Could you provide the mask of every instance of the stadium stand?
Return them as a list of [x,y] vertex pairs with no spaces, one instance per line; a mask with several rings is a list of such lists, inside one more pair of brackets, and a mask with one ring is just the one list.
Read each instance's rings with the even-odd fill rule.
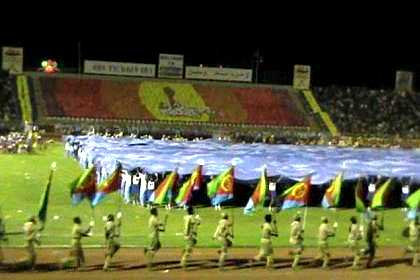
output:
[[21,116],[19,108],[19,103],[16,94],[16,84],[15,77],[11,76],[8,76],[0,78],[0,119],[2,124],[13,122],[21,119]]
[[216,83],[180,82],[157,80],[128,80],[79,78],[62,76],[48,76],[32,77],[35,83],[39,82],[39,92],[36,96],[38,105],[44,104],[40,110],[47,117],[103,119],[108,120],[133,120],[167,122],[173,123],[182,122],[188,122],[217,124],[241,124],[263,126],[309,128],[313,123],[311,116],[307,114],[295,92],[288,87],[248,86]]
[[[83,127],[94,126],[97,130],[147,134],[160,136],[182,134],[189,138],[204,136],[227,135],[232,139],[250,142],[263,140],[271,135],[290,139],[281,142],[300,144],[338,144],[345,137],[353,137],[348,141],[344,141],[344,146],[362,144],[367,146],[400,145],[401,138],[414,140],[419,137],[420,127],[420,113],[416,109],[420,104],[420,100],[414,93],[398,92],[391,90],[375,90],[359,87],[342,87],[336,86],[316,87],[309,91],[297,92],[290,87],[234,83],[204,82],[183,80],[143,79],[117,77],[64,74],[27,73],[26,77],[1,77],[0,115],[3,127],[6,122],[26,119],[32,116],[35,124],[55,126],[77,125]],[[407,146],[418,145],[410,142]],[[328,140],[328,135],[333,135],[332,139]],[[385,141],[377,139],[390,139]]]
[[367,88],[357,87],[346,87],[331,86],[322,88],[318,87],[314,91],[319,102],[322,108],[329,113],[333,120],[338,125],[338,129],[348,135],[360,135],[386,137],[395,135],[413,138],[419,136],[420,128],[420,114],[417,109],[420,104],[420,100],[414,93],[402,92],[396,92],[392,90],[372,90]]

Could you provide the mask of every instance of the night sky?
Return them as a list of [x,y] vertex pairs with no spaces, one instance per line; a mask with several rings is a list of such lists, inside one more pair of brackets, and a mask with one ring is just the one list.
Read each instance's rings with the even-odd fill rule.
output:
[[[125,62],[158,63],[158,53],[184,54],[185,65],[198,65],[253,68],[253,55],[258,48],[264,59],[260,67],[262,75],[266,72],[276,72],[283,76],[286,82],[291,82],[293,64],[308,64],[312,66],[313,85],[339,84],[346,85],[393,88],[395,73],[397,69],[414,71],[416,76],[420,76],[420,43],[417,42],[418,26],[416,18],[408,15],[397,21],[391,14],[376,10],[356,10],[357,15],[346,7],[334,12],[327,11],[322,13],[307,11],[301,15],[278,7],[272,11],[256,6],[243,12],[231,8],[222,11],[215,6],[204,14],[203,9],[193,12],[186,10],[182,12],[159,11],[159,16],[145,14],[142,10],[129,13],[130,7],[123,7],[124,14],[116,12],[111,17],[109,13],[84,13],[81,17],[67,14],[56,18],[56,27],[52,28],[40,21],[36,21],[31,28],[3,29],[0,34],[0,45],[24,46],[25,50],[25,68],[39,67],[41,60],[47,58],[56,59],[62,68],[78,68],[78,42],[81,42],[81,58]],[[415,79],[416,86],[420,84],[419,79]]]

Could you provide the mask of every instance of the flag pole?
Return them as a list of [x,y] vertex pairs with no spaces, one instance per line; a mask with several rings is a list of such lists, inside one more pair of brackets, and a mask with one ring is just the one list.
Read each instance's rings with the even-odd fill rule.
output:
[[94,221],[95,219],[95,206],[94,206],[91,204],[90,203],[91,209],[91,218],[90,219]]
[[123,199],[121,195],[118,195],[119,199],[118,212],[121,212],[122,206],[122,201]]
[[306,223],[307,218],[307,214],[308,206],[305,206],[304,217],[303,218],[304,220],[303,225],[302,229],[303,228],[304,231]]
[[232,218],[231,216],[232,222],[232,234],[234,237],[234,210],[232,206],[231,210],[231,214]]

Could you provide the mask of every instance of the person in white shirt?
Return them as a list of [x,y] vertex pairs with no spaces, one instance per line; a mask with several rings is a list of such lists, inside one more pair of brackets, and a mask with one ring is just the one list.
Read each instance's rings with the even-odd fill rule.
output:
[[377,180],[376,183],[373,181],[368,185],[368,190],[367,199],[370,203],[371,202],[376,191],[376,187],[377,187],[376,185],[378,184],[380,180],[380,176],[379,175]]
[[140,178],[140,188],[139,199],[141,206],[145,207],[145,194],[147,190],[147,182],[146,178],[147,176],[146,172],[143,171],[145,170],[141,170],[139,174]]
[[130,199],[130,194],[132,182],[132,180],[131,176],[127,171],[123,170],[122,177],[123,194],[125,203],[127,204],[131,202]]
[[[410,193],[410,185],[408,181],[407,184],[403,185],[401,191],[401,202],[402,202],[404,206],[406,206],[406,204],[405,203]],[[407,207],[405,207],[403,209],[403,211],[407,211]]]
[[148,208],[151,205],[149,199],[150,197],[153,193],[154,192],[156,183],[158,178],[158,174],[156,173],[148,176],[147,185],[147,190],[145,194],[144,200],[149,202],[147,204]]
[[138,205],[139,203],[140,183],[140,174],[138,170],[137,171],[133,177],[132,178],[132,182],[131,191],[133,204]]

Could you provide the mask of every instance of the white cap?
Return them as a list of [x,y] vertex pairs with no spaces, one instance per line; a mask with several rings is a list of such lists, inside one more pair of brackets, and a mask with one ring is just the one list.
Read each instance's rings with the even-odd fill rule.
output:
[[234,166],[236,166],[240,161],[240,159],[238,158],[233,158],[231,161],[231,165]]

